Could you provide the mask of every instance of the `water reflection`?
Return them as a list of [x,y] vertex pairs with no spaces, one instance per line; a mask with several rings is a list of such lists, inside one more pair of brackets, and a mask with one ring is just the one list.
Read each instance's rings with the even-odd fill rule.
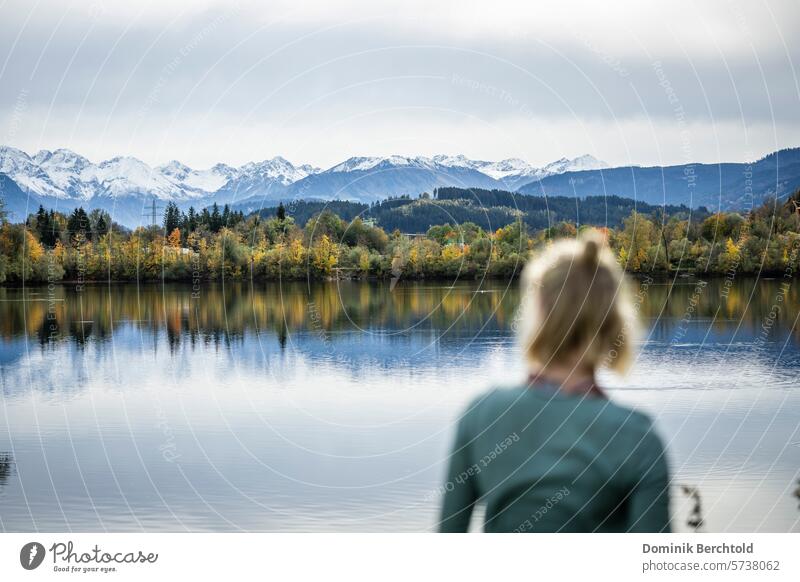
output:
[[12,469],[13,465],[13,458],[11,454],[7,452],[0,452],[0,485],[2,485],[8,478],[11,474]]
[[[284,345],[292,332],[311,330],[310,305],[318,315],[317,324],[326,331],[356,330],[392,334],[408,333],[419,327],[437,330],[472,330],[487,324],[502,330],[510,329],[519,297],[518,285],[489,282],[479,286],[472,284],[401,283],[393,289],[382,283],[341,282],[313,285],[293,282],[257,286],[244,283],[208,284],[197,297],[187,285],[143,285],[83,286],[80,292],[73,286],[58,286],[53,291],[37,288],[26,290],[0,288],[0,338],[36,338],[41,346],[66,339],[82,347],[89,340],[100,343],[110,340],[118,327],[129,325],[146,331],[165,331],[168,345],[174,352],[184,340],[192,344],[202,341],[229,347],[249,331],[270,332]],[[643,297],[640,312],[644,318],[653,322],[652,338],[659,339],[670,337],[675,342],[692,339],[681,325],[700,320],[712,321],[711,332],[729,330],[731,321],[736,322],[737,333],[750,338],[791,326],[800,311],[800,299],[794,286],[785,294],[782,280],[740,279],[728,289],[724,280],[713,279],[698,286],[697,281],[682,279],[678,282],[645,282],[636,288]],[[792,327],[792,342],[800,342],[800,330]]]
[[[415,531],[433,528],[452,424],[467,401],[489,386],[516,382],[524,373],[513,333],[519,295],[516,282],[402,283],[395,285],[355,282],[203,285],[198,296],[191,287],[178,285],[123,285],[18,289],[0,288],[0,385],[5,411],[0,427],[0,452],[0,524],[7,530],[250,530]],[[602,378],[613,398],[651,413],[667,443],[675,479],[675,520],[682,529],[716,531],[795,531],[800,529],[792,491],[800,462],[800,447],[796,447],[800,401],[800,338],[794,323],[800,311],[796,288],[778,280],[735,280],[729,289],[723,280],[680,279],[676,284],[643,278],[635,289],[639,310],[648,328],[640,357],[630,378]]]

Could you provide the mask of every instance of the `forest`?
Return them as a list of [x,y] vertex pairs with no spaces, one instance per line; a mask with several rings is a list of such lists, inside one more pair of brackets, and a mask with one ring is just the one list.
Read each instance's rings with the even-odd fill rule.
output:
[[[404,233],[424,234],[433,226],[445,223],[473,223],[488,231],[504,226],[519,219],[530,229],[543,229],[562,221],[584,224],[619,227],[634,209],[648,215],[662,210],[667,216],[681,215],[685,218],[703,219],[710,214],[706,208],[692,209],[682,205],[657,206],[617,196],[594,196],[583,198],[559,196],[541,197],[496,190],[472,188],[441,187],[433,190],[433,194],[423,193],[416,199],[408,196],[394,197],[370,204],[348,201],[299,200],[288,203],[292,215],[299,224],[303,225],[313,216],[326,209],[349,221],[357,217],[378,223],[388,232],[397,229]],[[267,218],[275,214],[277,206],[260,210],[261,217]]]
[[[521,213],[509,214],[506,221],[488,227],[478,222],[443,218],[419,234],[388,226],[365,208],[358,212],[348,203],[297,203],[281,204],[270,214],[256,213],[246,216],[225,206],[184,213],[172,202],[165,209],[162,224],[130,230],[114,223],[109,215],[101,210],[85,211],[80,207],[68,215],[41,208],[23,223],[9,223],[0,209],[0,282],[10,285],[68,282],[153,280],[188,281],[235,279],[444,278],[514,277],[532,254],[559,237],[576,237],[583,228],[600,228],[621,265],[630,273],[665,274],[679,271],[715,275],[767,273],[797,273],[800,242],[800,190],[784,201],[773,199],[747,213],[689,211],[684,207],[651,207],[620,199],[600,212],[585,200],[578,207],[595,210],[584,212],[582,220],[552,220],[547,227],[533,228]],[[442,209],[461,200],[442,190],[435,198],[395,199],[376,205],[401,211],[411,205]],[[478,204],[501,209],[502,193],[485,191]],[[517,206],[532,209],[543,202],[516,195]],[[607,218],[621,210],[627,210],[616,225]],[[568,212],[551,203],[554,213]]]

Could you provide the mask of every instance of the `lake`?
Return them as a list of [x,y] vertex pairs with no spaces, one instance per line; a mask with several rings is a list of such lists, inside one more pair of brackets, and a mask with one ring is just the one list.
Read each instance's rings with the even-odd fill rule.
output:
[[[0,288],[0,378],[3,410],[0,419],[0,529],[8,531],[418,531],[433,529],[453,425],[466,402],[490,386],[516,383],[525,376],[514,334],[518,282],[401,282],[396,285],[347,281],[315,284],[295,283],[58,286],[22,289]],[[650,413],[666,443],[674,475],[673,510],[676,530],[800,532],[800,345],[798,284],[780,279],[702,280],[680,277],[673,281],[639,280],[636,301],[647,330],[634,370],[626,377],[601,376],[612,398]]]

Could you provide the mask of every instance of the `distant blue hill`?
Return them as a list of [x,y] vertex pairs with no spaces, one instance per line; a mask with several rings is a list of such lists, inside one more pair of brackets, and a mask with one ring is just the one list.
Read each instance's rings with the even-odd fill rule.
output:
[[293,200],[304,199],[346,199],[369,203],[383,200],[389,197],[403,195],[417,196],[423,192],[432,192],[436,187],[445,186],[495,188],[502,183],[474,169],[461,167],[448,167],[438,164],[431,164],[413,160],[409,165],[399,165],[386,161],[365,169],[347,167],[343,164],[322,172],[311,175],[290,185],[286,192],[271,196],[272,200],[287,199]]
[[580,197],[613,195],[657,205],[665,204],[684,205],[694,208],[704,206],[711,210],[745,210],[758,205],[769,196],[785,197],[800,187],[800,147],[775,152],[753,163],[691,164],[661,167],[639,167],[633,166],[572,172],[549,176],[519,188],[520,193],[538,196],[575,196]]

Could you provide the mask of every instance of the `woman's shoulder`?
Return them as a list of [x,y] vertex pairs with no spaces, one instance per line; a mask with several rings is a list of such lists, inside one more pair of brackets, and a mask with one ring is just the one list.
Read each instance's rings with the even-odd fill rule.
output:
[[649,414],[637,408],[618,403],[609,399],[609,410],[627,426],[634,430],[645,432],[651,432],[653,428],[653,421]]
[[612,412],[608,422],[615,431],[615,438],[630,443],[634,443],[636,450],[640,452],[659,456],[663,455],[664,445],[653,420],[646,412],[620,404],[613,403],[608,409]]
[[485,411],[499,407],[507,407],[516,403],[526,396],[528,388],[520,385],[497,385],[473,398],[468,405],[465,413]]
[[463,412],[462,420],[468,423],[476,421],[481,418],[492,418],[501,413],[505,413],[517,406],[546,408],[561,403],[569,403],[571,407],[582,407],[587,414],[592,415],[595,422],[607,422],[620,425],[623,430],[642,434],[653,432],[653,421],[648,414],[636,408],[619,403],[610,398],[586,397],[554,398],[546,393],[540,393],[524,384],[502,385],[494,387],[472,399]]
[[492,418],[501,411],[507,410],[524,395],[520,386],[507,385],[494,387],[472,398],[462,411],[459,423],[462,427],[473,426],[482,419]]

